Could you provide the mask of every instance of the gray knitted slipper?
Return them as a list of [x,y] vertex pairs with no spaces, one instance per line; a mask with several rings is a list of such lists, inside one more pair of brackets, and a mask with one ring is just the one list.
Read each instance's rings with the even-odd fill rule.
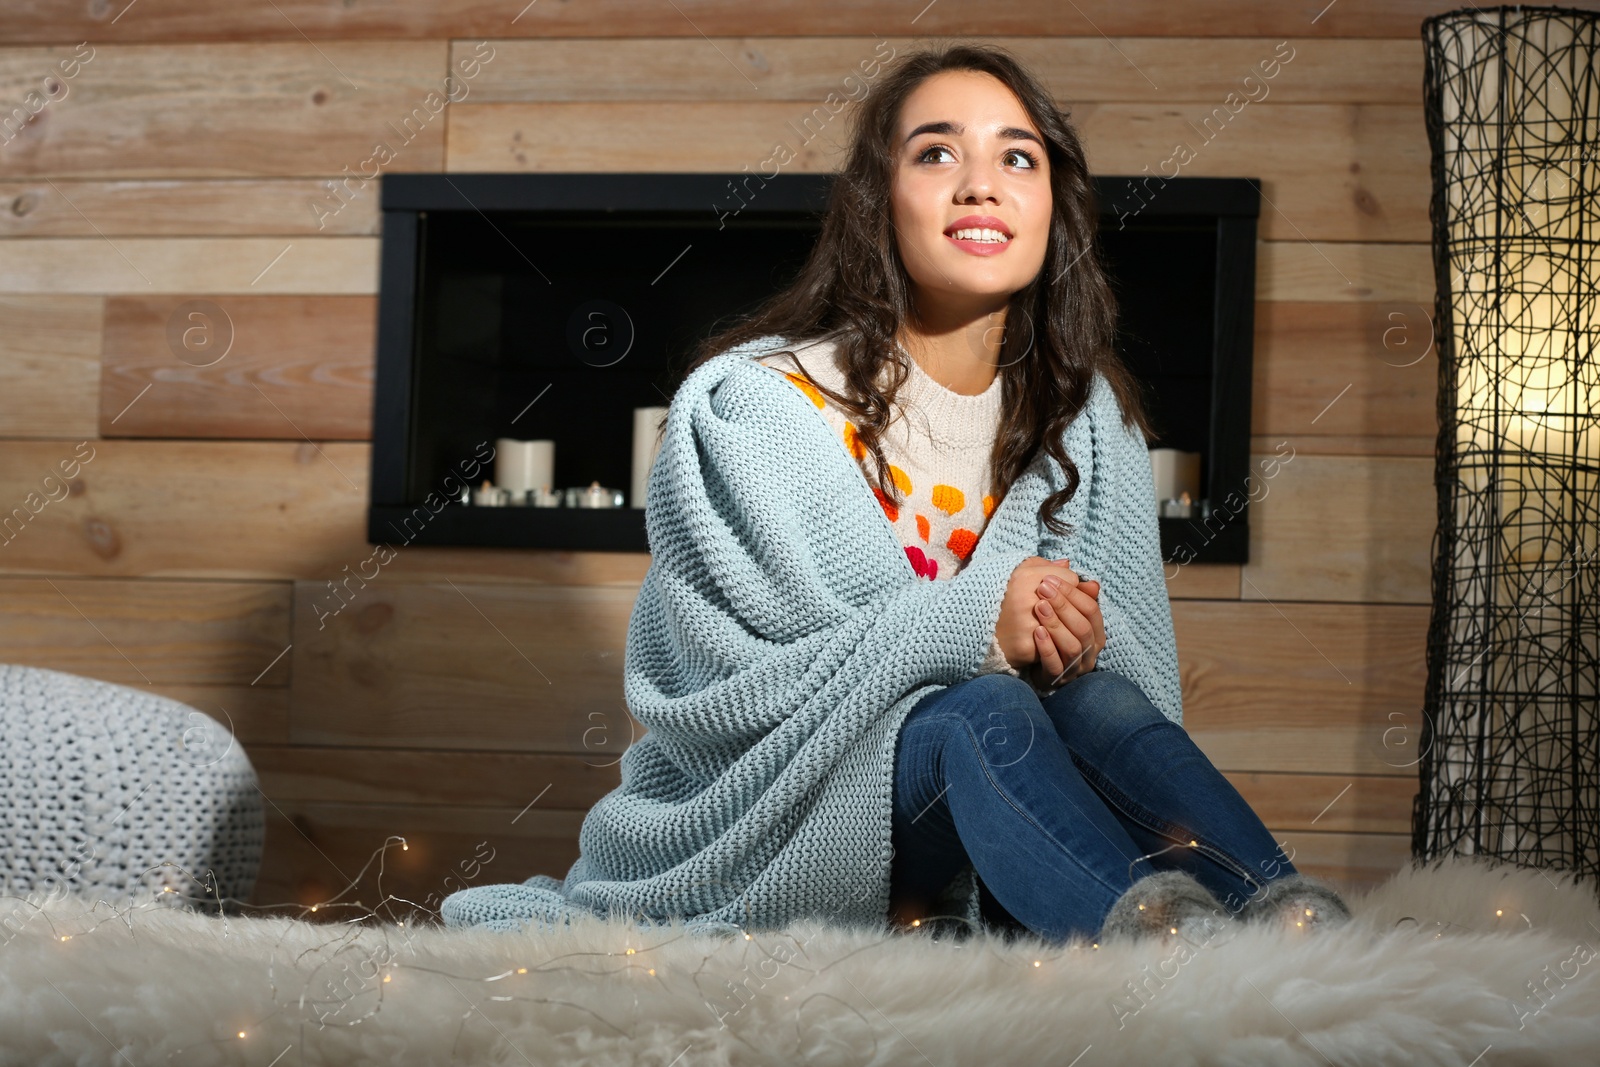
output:
[[1209,943],[1236,924],[1234,919],[1213,894],[1186,871],[1172,869],[1157,872],[1139,879],[1118,898],[1105,918],[1099,937],[1099,943],[1156,937],[1164,943],[1180,940],[1197,945]]
[[1308,930],[1339,927],[1353,919],[1347,906],[1331,885],[1319,879],[1296,873],[1267,883],[1261,894],[1251,898],[1240,911],[1241,921],[1253,925],[1279,925],[1288,930]]

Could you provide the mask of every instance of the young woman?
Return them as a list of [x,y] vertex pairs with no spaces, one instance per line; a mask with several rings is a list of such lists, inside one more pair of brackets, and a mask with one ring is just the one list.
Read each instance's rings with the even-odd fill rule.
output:
[[989,920],[1043,937],[1214,936],[1233,915],[1306,927],[1345,921],[1349,912],[1329,887],[1300,875],[1247,804],[1184,732],[1171,616],[1165,590],[1139,389],[1113,352],[1116,305],[1092,246],[1098,212],[1079,137],[1043,87],[1004,51],[960,46],[908,55],[885,72],[861,105],[849,159],[836,181],[817,247],[793,286],[700,349],[674,399],[646,498],[653,559],[630,624],[624,687],[631,711],[650,731],[624,754],[622,784],[585,817],[579,860],[567,877],[467,890],[445,900],[447,922],[504,925],[583,910],[772,927],[806,916],[906,925],[955,909],[966,922]]

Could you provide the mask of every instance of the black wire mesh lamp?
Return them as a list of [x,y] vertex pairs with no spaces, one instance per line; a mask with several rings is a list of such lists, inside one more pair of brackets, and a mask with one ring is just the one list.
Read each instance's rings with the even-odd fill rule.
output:
[[1425,19],[1425,116],[1432,157],[1432,219],[1439,362],[1436,525],[1425,697],[1412,854],[1424,860],[1451,853],[1488,855],[1523,865],[1600,874],[1600,757],[1596,696],[1600,681],[1600,599],[1597,532],[1600,527],[1600,389],[1595,348],[1600,335],[1600,14],[1572,9],[1518,6],[1454,11]]

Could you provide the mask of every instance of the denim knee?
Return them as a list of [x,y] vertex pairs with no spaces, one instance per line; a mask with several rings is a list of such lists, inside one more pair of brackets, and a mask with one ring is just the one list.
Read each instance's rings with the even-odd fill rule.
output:
[[1111,728],[1123,736],[1150,726],[1172,722],[1148,698],[1134,681],[1115,671],[1097,669],[1078,677],[1045,699],[1045,707],[1051,712],[1057,728],[1064,738],[1088,739]]
[[980,754],[994,765],[1008,765],[1022,758],[1032,746],[1034,739],[1044,733],[1054,734],[1055,729],[1032,686],[1022,679],[1002,672],[976,676],[946,690],[946,698],[930,709],[938,717],[963,723],[976,739]]

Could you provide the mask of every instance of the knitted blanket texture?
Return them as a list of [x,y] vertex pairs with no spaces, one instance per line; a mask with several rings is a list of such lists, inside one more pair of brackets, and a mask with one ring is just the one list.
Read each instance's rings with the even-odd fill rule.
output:
[[[688,928],[720,934],[782,928],[803,917],[883,930],[889,905],[893,763],[898,727],[919,698],[976,675],[988,649],[1009,577],[1025,557],[1068,558],[1078,573],[1098,579],[1107,644],[1095,666],[1129,676],[1168,718],[1181,724],[1181,698],[1174,633],[1161,558],[1150,460],[1138,427],[1124,427],[1114,393],[1097,373],[1088,407],[1066,428],[1065,445],[1083,480],[1059,515],[1074,526],[1067,537],[1052,535],[1037,519],[1039,503],[1066,482],[1064,472],[1042,449],[997,505],[965,567],[948,580],[918,578],[863,472],[818,410],[780,374],[751,358],[784,347],[784,339],[770,336],[720,354],[692,371],[674,396],[647,486],[646,524],[652,556],[625,635],[624,697],[646,732],[620,758],[621,782],[587,813],[580,831],[580,856],[563,880],[540,874],[522,883],[471,887],[452,894],[440,906],[445,925],[503,929],[563,922],[578,912],[647,922],[681,919]],[[941,900],[967,922],[979,922],[976,874],[968,863]]]

